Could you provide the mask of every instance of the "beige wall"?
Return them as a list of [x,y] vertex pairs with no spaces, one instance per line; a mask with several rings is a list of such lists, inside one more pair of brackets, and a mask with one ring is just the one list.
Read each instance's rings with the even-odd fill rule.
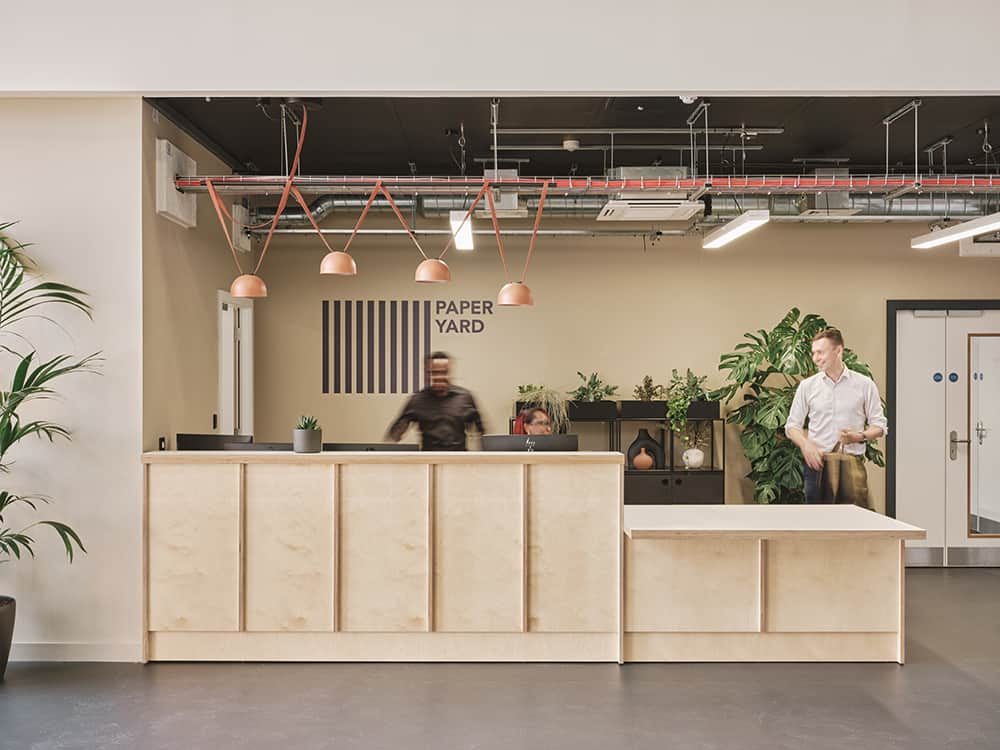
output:
[[[198,197],[197,227],[187,229],[156,213],[155,155],[157,138],[165,138],[196,161],[199,174],[231,174],[231,169],[148,105],[142,104],[143,190],[142,194],[143,306],[143,389],[148,395],[143,404],[143,450],[156,450],[158,436],[166,436],[172,448],[176,432],[212,432],[212,414],[217,411],[217,351],[216,290],[227,290],[238,272],[208,196]],[[240,258],[246,266],[251,260]]]
[[[575,387],[577,370],[598,372],[626,398],[645,373],[664,383],[672,367],[707,374],[711,385],[722,384],[718,356],[739,344],[744,331],[773,326],[791,306],[821,314],[844,331],[849,345],[871,364],[881,390],[885,388],[885,300],[895,298],[991,298],[1000,295],[1000,264],[988,259],[959,259],[954,248],[919,254],[908,247],[909,237],[924,230],[924,224],[860,226],[773,224],[722,250],[702,251],[698,238],[666,238],[644,249],[642,239],[540,238],[528,279],[537,303],[533,308],[499,309],[485,319],[486,330],[479,335],[433,334],[433,345],[456,356],[455,381],[474,390],[491,431],[505,432],[518,383],[534,382],[565,390]],[[317,267],[323,251],[317,238],[280,238],[262,269],[272,295],[257,305],[256,422],[258,440],[287,441],[298,414],[316,414],[323,425],[325,440],[379,440],[406,398],[402,395],[322,395],[321,390],[321,299],[494,299],[504,277],[494,242],[478,236],[476,252],[448,254],[454,278],[448,286],[417,286],[412,273],[420,256],[407,239],[362,237],[354,246],[360,274],[355,278],[320,277]],[[751,498],[753,490],[743,476],[748,470],[735,431],[728,431],[728,502]],[[506,242],[512,269],[522,266],[528,241],[520,237]],[[583,447],[599,449],[605,444],[600,430],[585,430]],[[871,479],[880,508],[884,502],[884,476],[876,468]],[[439,252],[443,241],[426,242],[428,251]],[[624,432],[623,446],[634,437]]]
[[[0,99],[0,220],[21,220],[11,231],[20,241],[35,243],[28,251],[51,278],[86,290],[93,307],[93,322],[68,310],[49,310],[65,330],[41,324],[22,328],[45,357],[103,351],[101,375],[75,375],[56,382],[60,399],[42,405],[33,415],[58,421],[72,430],[73,442],[28,439],[7,456],[15,461],[12,472],[4,477],[4,488],[48,495],[54,500],[35,514],[9,513],[4,519],[12,524],[46,517],[68,522],[80,533],[88,552],[69,565],[56,535],[40,528],[35,558],[0,565],[0,591],[18,599],[13,659],[137,660],[141,654],[141,467],[139,463],[141,418],[140,99],[134,98]],[[11,377],[6,365],[0,365],[0,379]]]

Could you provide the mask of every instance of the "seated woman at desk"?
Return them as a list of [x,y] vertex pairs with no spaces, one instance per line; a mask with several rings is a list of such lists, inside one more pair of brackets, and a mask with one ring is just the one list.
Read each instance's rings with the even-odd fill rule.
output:
[[552,434],[552,424],[551,419],[547,412],[541,408],[534,407],[522,410],[516,423],[514,433],[517,434],[540,435],[548,435]]

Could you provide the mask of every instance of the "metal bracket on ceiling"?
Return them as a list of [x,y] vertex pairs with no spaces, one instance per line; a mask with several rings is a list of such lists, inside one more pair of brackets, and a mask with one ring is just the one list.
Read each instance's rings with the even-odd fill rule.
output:
[[933,172],[934,165],[934,154],[939,148],[942,152],[943,164],[943,174],[948,174],[947,151],[948,145],[953,142],[953,138],[950,134],[943,137],[934,143],[926,147],[924,150],[928,157],[928,169]]
[[889,144],[890,126],[900,118],[912,112],[914,117],[914,182],[919,181],[918,146],[918,109],[922,104],[922,100],[914,99],[883,118],[882,123],[885,127],[885,177],[888,178],[889,174]]

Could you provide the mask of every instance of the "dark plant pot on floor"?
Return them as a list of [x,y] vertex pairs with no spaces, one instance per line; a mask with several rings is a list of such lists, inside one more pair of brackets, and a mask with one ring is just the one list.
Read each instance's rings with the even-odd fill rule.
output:
[[0,596],[0,681],[3,681],[7,665],[12,642],[16,607],[16,602],[12,597]]

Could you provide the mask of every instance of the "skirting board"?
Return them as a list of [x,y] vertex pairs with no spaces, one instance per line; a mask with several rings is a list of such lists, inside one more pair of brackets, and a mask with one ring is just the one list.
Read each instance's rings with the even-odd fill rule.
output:
[[138,643],[88,643],[44,642],[14,642],[11,651],[11,661],[32,662],[116,662],[137,663],[142,661],[142,645]]
[[624,639],[624,662],[897,662],[899,658],[898,649],[898,633],[626,633]]
[[149,657],[151,661],[235,661],[328,662],[345,661],[398,662],[619,662],[619,639],[616,633],[299,633],[284,632],[252,633],[154,632],[149,634]]

